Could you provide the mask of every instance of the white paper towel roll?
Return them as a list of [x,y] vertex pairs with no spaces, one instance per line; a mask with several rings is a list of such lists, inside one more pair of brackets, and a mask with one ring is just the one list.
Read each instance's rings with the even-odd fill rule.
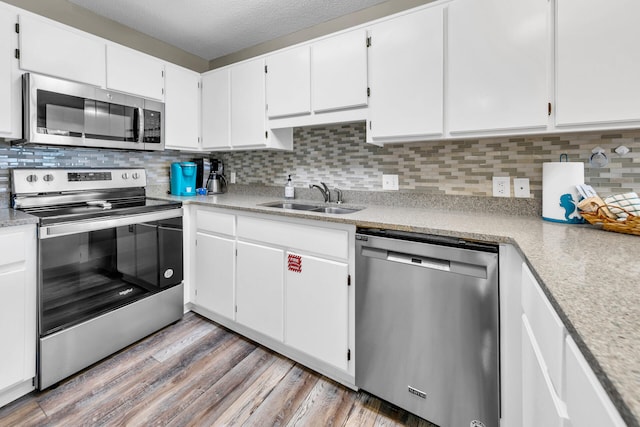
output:
[[542,215],[543,219],[550,221],[564,223],[582,223],[583,221],[577,210],[577,204],[580,197],[576,187],[579,184],[584,184],[584,163],[580,162],[548,162],[543,164],[543,190],[542,194],[543,204],[543,210]]

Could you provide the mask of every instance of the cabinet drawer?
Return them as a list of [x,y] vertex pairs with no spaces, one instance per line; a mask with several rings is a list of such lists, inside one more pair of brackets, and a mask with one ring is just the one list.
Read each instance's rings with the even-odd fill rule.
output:
[[248,217],[238,216],[238,226],[237,233],[239,237],[266,242],[276,245],[344,259],[348,258],[348,231],[328,228]]
[[24,233],[20,232],[15,233],[0,234],[0,265],[7,265],[18,262],[24,261],[26,257],[25,250],[25,241],[26,237]]
[[235,215],[216,212],[201,209],[197,209],[197,229],[210,232],[234,236],[236,232],[235,225]]
[[537,342],[555,388],[559,394],[562,390],[562,373],[564,342],[566,331],[563,324],[527,266],[523,262],[522,275],[522,304],[523,310],[530,322],[532,333]]
[[571,337],[566,337],[566,394],[565,398],[568,415],[572,422],[573,426],[626,426],[624,422],[583,356]]

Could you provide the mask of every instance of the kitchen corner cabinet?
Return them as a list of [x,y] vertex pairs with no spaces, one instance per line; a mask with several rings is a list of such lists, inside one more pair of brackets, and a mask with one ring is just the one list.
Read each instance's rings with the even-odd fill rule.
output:
[[266,85],[267,113],[269,118],[273,118],[311,114],[311,75],[310,48],[308,44],[268,55],[266,61]]
[[16,10],[4,6],[4,4],[0,4],[0,120],[0,137],[7,138],[19,138],[22,136],[21,95],[21,82],[20,75],[18,71],[18,59],[13,55],[18,45],[17,41],[18,37],[14,30],[18,15]]
[[293,260],[286,272],[285,313],[286,322],[285,335],[285,343],[342,370],[347,370],[348,366],[347,354],[348,350],[348,316],[349,288],[350,284],[348,264],[294,252],[287,252],[287,260]]
[[623,0],[613,0],[604,2],[593,0],[562,0],[556,2],[557,13],[556,22],[556,125],[560,127],[575,125],[591,125],[591,128],[614,124],[630,126],[629,122],[635,122],[635,128],[640,120],[640,51],[637,46],[637,42],[640,38],[640,28],[637,24],[637,19],[640,14],[640,2]]
[[30,71],[102,87],[105,87],[105,42],[80,31],[59,23],[28,13],[21,13],[19,17],[20,30],[19,32],[20,68],[25,71]]
[[367,39],[366,30],[360,29],[328,37],[311,44],[311,73],[312,105],[313,111],[317,113],[366,106],[368,101],[367,90]]
[[372,26],[369,31],[371,42],[369,50],[369,71],[371,94],[369,105],[369,116],[367,130],[367,139],[374,144],[418,140],[443,134],[444,12],[444,7],[438,6],[399,16]]
[[549,30],[550,2],[535,0],[512,1],[508,0],[455,0],[448,7],[447,94],[447,121],[449,133],[453,136],[465,133],[500,132],[519,132],[535,130],[545,130],[548,124],[548,105],[550,101]]
[[166,63],[165,68],[165,148],[184,150],[200,150],[200,118],[201,114],[200,95],[200,73],[172,64]]
[[106,88],[114,90],[137,95],[157,100],[164,101],[164,64],[161,60],[126,47],[114,44],[108,44],[106,50]]
[[202,75],[202,149],[206,150],[227,149],[231,149],[230,130],[230,71],[228,67],[223,69],[211,71]]
[[5,404],[33,390],[32,379],[35,375],[36,311],[36,234],[35,225],[0,228],[0,341],[2,348],[0,355],[0,406]]

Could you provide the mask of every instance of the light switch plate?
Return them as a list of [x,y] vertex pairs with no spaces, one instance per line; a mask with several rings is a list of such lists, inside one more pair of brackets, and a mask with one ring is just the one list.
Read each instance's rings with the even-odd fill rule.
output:
[[493,176],[493,197],[510,197],[511,193],[510,188],[510,176],[504,177],[497,177]]
[[530,187],[528,178],[514,178],[513,182],[514,184],[514,194],[516,198],[530,198]]
[[399,190],[399,186],[398,175],[392,174],[383,174],[382,177],[382,186],[383,190]]

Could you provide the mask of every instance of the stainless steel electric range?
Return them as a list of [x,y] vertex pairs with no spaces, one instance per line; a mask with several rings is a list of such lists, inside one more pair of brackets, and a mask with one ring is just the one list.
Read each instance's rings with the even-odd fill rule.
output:
[[12,204],[14,208],[38,217],[38,389],[44,389],[106,357],[124,347],[180,319],[183,313],[183,258],[182,207],[180,202],[146,198],[146,174],[144,169],[72,169],[36,168],[11,170]]

